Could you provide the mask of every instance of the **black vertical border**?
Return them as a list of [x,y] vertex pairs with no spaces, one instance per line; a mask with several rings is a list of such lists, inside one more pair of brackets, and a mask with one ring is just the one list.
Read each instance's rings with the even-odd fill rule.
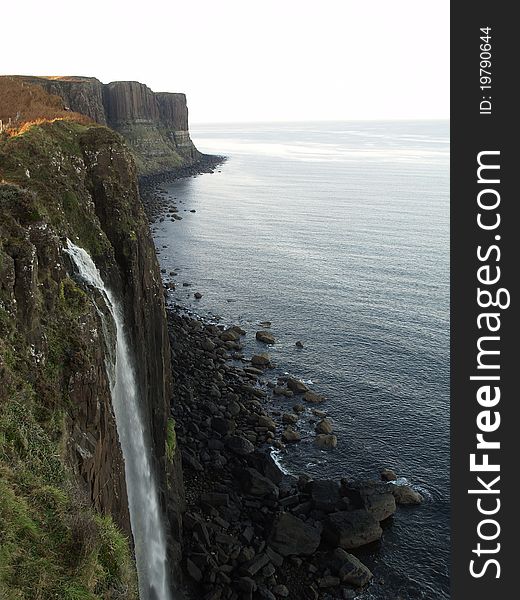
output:
[[[520,400],[519,386],[520,370],[518,297],[520,226],[519,208],[520,204],[520,154],[517,147],[520,130],[517,113],[520,104],[516,97],[518,86],[519,33],[513,3],[476,1],[451,3],[451,424],[452,540],[451,599],[456,600],[473,600],[515,597],[516,580],[520,573],[518,540],[520,499],[514,488],[520,481],[520,434],[517,417]],[[498,460],[501,466],[500,494],[501,508],[496,517],[502,527],[498,540],[480,543],[490,549],[499,541],[501,551],[486,556],[498,559],[501,570],[500,578],[495,578],[496,569],[490,566],[483,577],[475,578],[470,575],[469,564],[474,557],[481,568],[486,560],[483,554],[480,560],[473,552],[478,542],[477,525],[484,516],[479,514],[476,504],[477,496],[468,494],[468,490],[476,487],[476,474],[469,470],[469,455],[475,451],[477,427],[476,418],[480,408],[476,400],[477,384],[468,378],[476,373],[478,328],[477,279],[477,245],[490,246],[496,233],[482,232],[477,225],[477,195],[482,186],[477,183],[477,154],[486,150],[500,150],[500,207],[501,287],[509,288],[512,306],[501,312],[500,351],[501,399],[499,407],[502,425],[494,438],[501,442],[501,449],[490,453],[490,459]],[[492,61],[492,89],[489,93],[480,89],[480,27],[491,27]],[[492,97],[492,115],[479,115],[479,105],[483,95]]]

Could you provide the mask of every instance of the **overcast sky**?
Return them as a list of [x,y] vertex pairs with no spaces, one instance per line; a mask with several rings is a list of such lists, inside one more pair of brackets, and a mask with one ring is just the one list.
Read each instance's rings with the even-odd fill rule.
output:
[[137,80],[147,84],[155,91],[181,91],[187,93],[191,122],[382,119],[389,118],[449,118],[449,0],[158,0],[17,0],[1,11],[10,23],[0,33],[0,68],[5,74],[72,75],[94,76],[105,82],[116,80]]

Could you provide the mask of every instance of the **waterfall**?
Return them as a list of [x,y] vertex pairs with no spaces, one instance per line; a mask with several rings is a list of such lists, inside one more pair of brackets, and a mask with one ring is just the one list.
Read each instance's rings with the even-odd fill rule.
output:
[[[139,397],[131,354],[124,328],[123,312],[119,303],[111,292],[105,285],[97,268],[90,256],[86,251],[67,240],[67,251],[75,265],[81,278],[89,285],[99,290],[115,325],[116,341],[115,357],[111,357],[114,364],[107,364],[107,369],[116,424],[125,464],[125,470],[130,517],[134,542],[141,600],[171,600],[167,567],[167,556],[163,521],[159,505],[157,488],[151,466],[150,446],[146,443],[147,436],[141,415]],[[102,319],[107,318],[100,312]]]

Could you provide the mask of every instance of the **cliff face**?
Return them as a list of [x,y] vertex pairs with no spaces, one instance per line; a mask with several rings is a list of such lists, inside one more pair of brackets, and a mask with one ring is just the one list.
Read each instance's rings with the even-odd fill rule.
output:
[[[0,488],[0,596],[12,598],[55,597],[118,597],[125,588],[125,598],[136,598],[135,573],[123,533],[130,537],[124,466],[115,425],[106,370],[108,351],[99,314],[100,298],[74,276],[65,247],[66,237],[88,250],[106,282],[124,303],[126,323],[134,349],[145,424],[153,441],[154,460],[163,508],[168,515],[172,564],[179,564],[179,515],[184,500],[180,459],[172,441],[173,427],[168,418],[171,398],[170,355],[161,279],[152,241],[139,196],[135,161],[120,137],[105,127],[58,121],[32,127],[18,136],[0,138],[0,232]],[[69,91],[78,109],[97,111],[89,91],[97,86],[95,79]]]
[[130,81],[113,82],[105,85],[95,78],[49,78],[23,77],[27,83],[41,85],[48,93],[60,96],[68,109],[87,116],[98,123],[107,125],[122,134],[133,152],[140,176],[162,173],[192,164],[201,158],[189,135],[186,95],[177,93],[156,93],[142,83]]

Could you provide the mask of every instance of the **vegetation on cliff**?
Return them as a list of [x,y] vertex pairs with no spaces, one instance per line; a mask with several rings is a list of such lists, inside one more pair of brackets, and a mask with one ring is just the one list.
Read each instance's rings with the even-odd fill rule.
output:
[[11,135],[17,134],[34,124],[58,119],[86,123],[91,121],[87,116],[65,109],[61,98],[57,96],[46,93],[41,87],[27,84],[23,80],[11,77],[0,77],[0,133],[4,131]]
[[[75,438],[78,428],[92,429],[95,423],[85,423],[83,413],[91,399],[86,388],[92,384],[96,401],[109,401],[98,315],[86,293],[68,274],[61,247],[66,236],[76,240],[107,266],[113,258],[113,250],[101,226],[89,190],[88,155],[110,144],[114,153],[127,151],[117,134],[98,126],[59,120],[25,128],[17,135],[4,135],[0,141],[0,325],[0,597],[12,600],[56,598],[74,600],[93,600],[97,598],[137,598],[136,579],[128,535],[92,497],[91,482],[85,481],[78,455],[84,454],[85,465],[94,449]],[[121,224],[130,241],[132,236],[128,214],[121,213]],[[97,417],[106,424],[110,421],[107,406]],[[107,172],[107,185],[117,185]],[[116,475],[107,474],[105,484]],[[95,486],[102,484],[97,473]],[[110,442],[108,437],[96,444]],[[120,521],[125,519],[121,508]]]

